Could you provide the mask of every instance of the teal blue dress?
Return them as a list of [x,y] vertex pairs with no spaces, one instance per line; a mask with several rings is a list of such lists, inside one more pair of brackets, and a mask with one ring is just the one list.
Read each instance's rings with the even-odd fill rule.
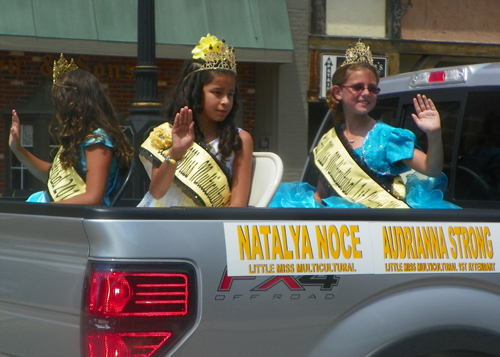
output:
[[[411,131],[393,127],[381,122],[377,123],[365,137],[362,146],[354,150],[360,158],[372,171],[381,176],[393,177],[412,171],[409,167],[404,164],[403,160],[413,158],[414,148],[418,148],[415,135]],[[293,182],[289,183],[281,183],[269,206],[274,207],[335,208],[367,208],[366,206],[332,194],[320,204],[313,197],[316,187],[304,182]],[[448,186],[447,177],[442,173],[437,179],[413,173],[409,173],[405,184],[406,190],[405,202],[412,208],[455,209],[460,207],[443,200],[444,192]]]
[[[84,150],[88,147],[99,144],[101,144],[113,150],[115,149],[108,135],[104,131],[103,129],[96,129],[93,133],[98,135],[98,137],[86,139],[80,146],[80,162],[76,171],[86,173],[87,170],[85,154]],[[119,180],[119,175],[118,162],[116,156],[113,156],[107,183],[105,196],[102,204],[108,206],[110,205],[111,199],[111,195],[117,188],[120,183]],[[49,203],[51,200],[47,191],[38,191],[29,196],[26,202],[45,203]]]

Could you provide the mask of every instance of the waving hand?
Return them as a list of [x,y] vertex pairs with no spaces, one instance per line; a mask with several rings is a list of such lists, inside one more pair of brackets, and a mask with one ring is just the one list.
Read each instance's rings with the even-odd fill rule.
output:
[[420,129],[426,133],[430,133],[438,131],[441,129],[440,116],[432,100],[423,95],[418,94],[416,98],[413,99],[416,114],[411,114],[416,124]]
[[170,149],[170,153],[171,157],[181,159],[189,148],[190,148],[193,142],[195,137],[194,130],[194,123],[193,119],[192,110],[187,107],[184,107],[176,114],[172,130],[172,146]]

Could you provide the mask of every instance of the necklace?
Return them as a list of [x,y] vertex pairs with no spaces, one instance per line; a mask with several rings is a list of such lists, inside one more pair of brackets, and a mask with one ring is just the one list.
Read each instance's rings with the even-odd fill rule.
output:
[[353,139],[348,139],[349,143],[352,144],[360,137],[364,139],[364,138],[374,125],[375,124],[374,120],[370,118],[372,122],[367,128],[362,131],[360,135],[359,135]]

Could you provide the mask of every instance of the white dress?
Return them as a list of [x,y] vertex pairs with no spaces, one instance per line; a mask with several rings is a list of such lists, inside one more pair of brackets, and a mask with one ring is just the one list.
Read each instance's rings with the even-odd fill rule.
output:
[[[194,207],[199,206],[189,196],[184,193],[174,179],[169,189],[163,197],[159,199],[154,199],[148,191],[137,207]],[[232,175],[232,171],[235,154],[232,152],[229,158],[223,161],[220,153],[218,153],[219,141],[219,137],[208,143],[211,153],[215,154],[216,159],[228,168],[231,175]],[[148,160],[143,160],[143,163],[148,174],[151,177],[152,164]]]

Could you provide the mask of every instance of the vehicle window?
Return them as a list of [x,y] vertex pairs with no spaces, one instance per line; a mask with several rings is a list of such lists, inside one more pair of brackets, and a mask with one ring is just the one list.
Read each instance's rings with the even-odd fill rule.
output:
[[384,99],[378,99],[376,107],[370,112],[370,116],[375,119],[379,120],[389,125],[397,127],[398,125],[398,119],[396,116],[399,102],[399,98],[388,98]]
[[457,188],[455,194],[455,199],[468,200],[484,200],[489,201],[500,200],[500,110],[498,106],[500,102],[500,92],[490,92],[478,92],[470,93],[468,97],[462,133],[460,139],[457,172]]
[[[445,199],[450,199],[451,185],[454,181],[450,179],[452,174],[451,169],[452,158],[454,145],[454,141],[459,114],[460,102],[436,102],[434,103],[437,109],[440,114],[441,120],[444,160],[443,171],[450,181],[446,192],[445,193]],[[425,152],[427,152],[428,146],[427,137],[425,133],[417,127],[411,115],[411,114],[415,112],[413,104],[409,104],[403,107],[404,122],[403,127],[413,132],[416,136],[418,146]]]
[[[457,125],[460,102],[439,102],[435,104],[441,118],[442,134],[444,158],[444,165],[449,167],[451,163],[454,144],[455,129]],[[417,127],[411,115],[411,114],[415,112],[413,105],[414,104],[403,106],[404,120],[403,127],[413,132],[416,136],[419,147],[425,152],[427,152],[428,145],[427,141],[427,137],[425,133]]]

